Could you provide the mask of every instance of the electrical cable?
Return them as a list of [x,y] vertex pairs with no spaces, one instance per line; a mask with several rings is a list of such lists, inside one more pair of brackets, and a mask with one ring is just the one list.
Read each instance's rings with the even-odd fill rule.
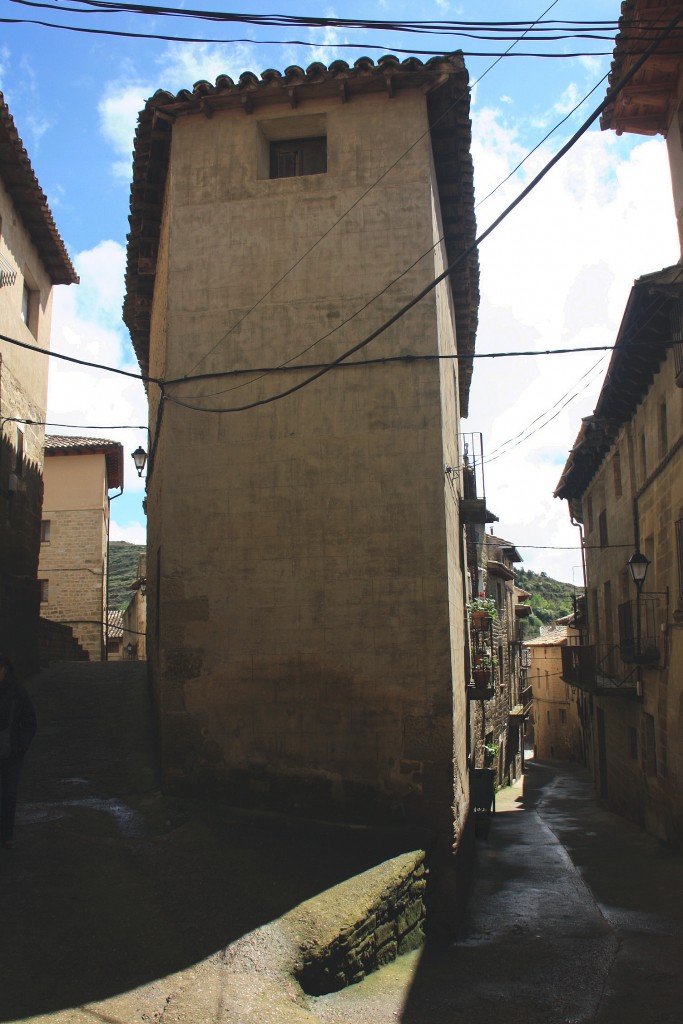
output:
[[[283,40],[266,40],[247,37],[227,38],[198,37],[89,28],[55,23],[37,19],[24,19],[0,17],[0,24],[15,25],[29,25],[79,34],[175,43],[222,45],[228,46],[239,44],[279,46],[299,46],[319,49],[330,44],[293,39]],[[475,51],[462,50],[462,56],[469,58],[498,58],[513,57],[539,59],[576,59],[590,57],[608,57],[612,55],[612,50],[602,51],[592,50],[560,53]],[[374,50],[416,56],[438,56],[443,54],[443,47],[436,50],[397,47],[363,42],[353,43],[343,43],[335,42],[333,49]]]
[[583,136],[598,118],[608,104],[613,103],[615,97],[625,88],[649,57],[674,30],[683,17],[682,8],[622,78],[619,83],[597,107],[583,124],[485,231],[480,235],[438,276],[375,330],[327,365],[294,386],[276,394],[241,406],[208,409],[192,405],[167,395],[169,401],[195,411],[214,413],[242,412],[278,401],[309,385],[337,366],[350,356],[368,345],[392,326],[444,280],[487,238],[531,192],[549,172]]
[[[599,375],[601,369],[596,370],[604,360],[604,355],[597,362],[587,373],[582,376],[574,387],[560,399],[553,406],[542,413],[517,435],[502,443],[489,455],[484,458],[484,464],[487,465],[506,455],[549,425],[556,418],[577,398],[588,388]],[[574,390],[580,382],[591,373],[593,374],[579,390]],[[538,423],[534,430],[529,429]]]
[[[378,298],[385,294],[393,285],[399,281],[416,266],[421,260],[429,255],[444,240],[442,235],[434,244],[403,271],[389,282],[383,289],[352,314],[298,353],[286,360],[280,366],[284,367],[308,352],[318,344],[326,340],[364,311]],[[540,141],[492,191],[475,205],[476,209],[502,187],[540,147],[546,141],[574,114],[608,77],[609,72],[599,80],[587,94],[573,107],[571,111],[554,126]],[[232,392],[255,383],[263,377],[267,370],[252,379],[219,391],[203,393],[201,397],[205,399]],[[187,379],[198,379],[195,376]]]
[[[617,20],[593,21],[542,20],[511,22],[476,22],[444,20],[409,20],[359,19],[297,15],[240,13],[232,12],[197,10],[164,6],[105,2],[98,0],[82,0],[78,7],[59,3],[58,13],[101,14],[134,14],[159,18],[167,17],[232,24],[236,23],[257,26],[358,29],[414,33],[466,35],[476,38],[508,41],[512,33],[517,41],[534,34],[551,41],[563,41],[569,38],[587,38],[611,42],[619,26]],[[40,0],[10,0],[20,6],[56,11],[54,5]],[[556,36],[549,36],[550,32],[562,33]]]
[[607,72],[579,102],[570,110],[568,114],[557,123],[523,158],[498,185],[497,185],[485,196],[475,204],[475,210],[495,194],[526,162],[560,127],[564,124],[609,77],[610,72]]
[[142,381],[146,383],[161,383],[158,379],[153,377],[94,362],[81,359],[33,345],[5,335],[0,333],[0,340],[16,346],[36,353],[87,367],[99,369]]
[[[185,376],[188,376],[221,345],[224,340],[267,298],[338,225],[341,221],[345,219],[389,174],[457,105],[467,93],[466,89],[458,93],[451,103],[446,107],[436,120],[393,161],[385,170],[330,226],[295,262],[250,308],[246,310],[203,356],[193,363]],[[495,68],[502,58],[498,58],[488,66],[469,88],[474,88]],[[554,0],[539,17],[540,21],[559,1]],[[508,50],[512,49],[516,43],[512,42]]]

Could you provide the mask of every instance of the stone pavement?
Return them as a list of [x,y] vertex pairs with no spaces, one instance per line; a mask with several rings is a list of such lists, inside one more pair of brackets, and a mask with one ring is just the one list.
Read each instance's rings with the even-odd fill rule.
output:
[[41,729],[26,762],[15,851],[0,851],[0,1020],[58,1024],[209,1024],[484,1024],[494,1016],[515,1024],[679,1024],[683,1017],[683,859],[593,803],[591,782],[577,766],[531,764],[522,784],[500,792],[488,840],[477,840],[478,863],[466,938],[405,956],[343,992],[314,999],[302,995],[290,971],[301,941],[310,941],[320,908],[344,903],[325,891],[342,882],[346,899],[396,855],[415,848],[415,836],[240,813],[207,800],[201,805],[161,797],[154,773],[154,737],[140,664],[71,664],[53,667],[32,681]]

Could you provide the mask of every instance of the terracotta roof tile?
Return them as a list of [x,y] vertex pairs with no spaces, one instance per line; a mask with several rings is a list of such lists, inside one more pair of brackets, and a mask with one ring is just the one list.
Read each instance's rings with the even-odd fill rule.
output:
[[101,453],[105,456],[107,468],[107,483],[109,488],[123,488],[123,446],[121,442],[99,438],[94,438],[70,436],[46,435],[44,448],[46,456],[64,456],[84,454],[96,454]]
[[38,251],[53,284],[67,284],[78,283],[78,278],[56,226],[45,195],[40,186],[2,93],[0,91],[0,176],[22,220]]
[[[392,95],[404,88],[419,88],[427,94],[428,113],[449,265],[466,252],[476,237],[468,75],[461,52],[431,58],[424,63],[414,56],[403,60],[394,55],[384,55],[375,63],[370,57],[361,57],[351,66],[342,60],[334,60],[328,67],[316,61],[305,69],[291,65],[283,73],[269,68],[259,76],[245,71],[236,82],[227,75],[218,76],[214,86],[204,80],[175,94],[159,89],[140,112],[135,139],[130,209],[124,315],[143,374],[148,373],[150,318],[165,186],[173,124],[179,117],[198,113],[209,118],[217,110],[239,108],[249,112],[259,105],[280,102],[294,107],[307,98],[334,97],[345,102],[356,94],[374,92]],[[467,416],[479,306],[479,263],[476,249],[468,254],[450,280],[456,318],[461,416]]]

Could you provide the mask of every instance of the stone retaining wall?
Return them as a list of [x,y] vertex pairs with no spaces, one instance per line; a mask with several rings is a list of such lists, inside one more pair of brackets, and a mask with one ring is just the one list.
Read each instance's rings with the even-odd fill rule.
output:
[[[346,913],[344,922],[335,935],[321,941],[304,950],[303,963],[295,975],[305,993],[314,996],[336,991],[362,980],[367,974],[392,961],[398,956],[420,946],[424,940],[426,874],[423,851],[419,851],[395,859],[382,866],[385,870],[374,892],[368,893],[369,899],[356,902],[356,913],[351,921]],[[319,910],[324,897],[317,900]]]

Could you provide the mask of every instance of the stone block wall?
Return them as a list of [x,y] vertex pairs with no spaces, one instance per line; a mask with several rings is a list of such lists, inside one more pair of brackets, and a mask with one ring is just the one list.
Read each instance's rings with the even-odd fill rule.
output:
[[371,894],[366,908],[358,897],[350,904],[357,912],[339,924],[337,933],[319,945],[314,944],[303,952],[303,958],[296,977],[305,993],[314,996],[336,991],[362,980],[367,974],[392,961],[398,956],[419,947],[424,940],[425,905],[424,898],[427,885],[424,853],[420,851],[397,858],[386,866],[390,868],[385,874],[377,891]]
[[92,659],[99,660],[102,656],[102,630],[105,563],[105,536],[102,509],[68,510],[52,511],[44,508],[43,518],[50,521],[50,539],[41,545],[39,577],[48,582],[48,601],[41,604],[41,614],[46,618],[71,625],[77,639]]

